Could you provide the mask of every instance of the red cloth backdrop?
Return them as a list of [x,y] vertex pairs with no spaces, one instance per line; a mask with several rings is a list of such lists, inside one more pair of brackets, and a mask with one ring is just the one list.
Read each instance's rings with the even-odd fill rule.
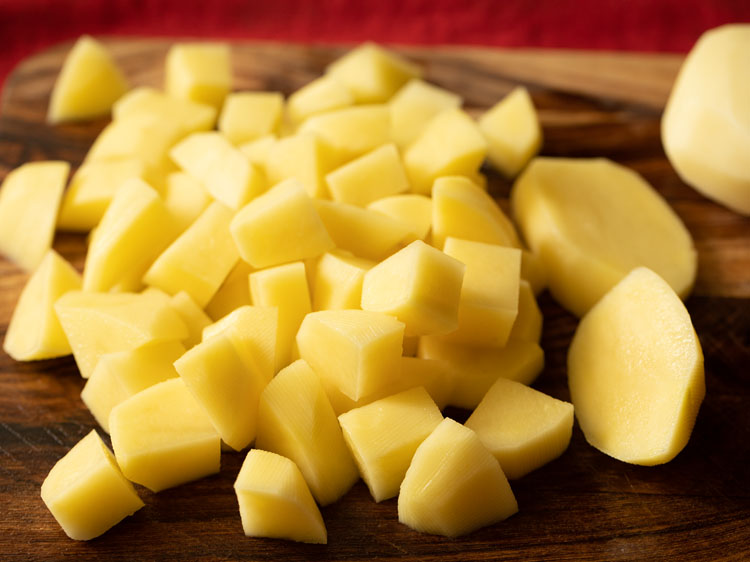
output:
[[355,43],[368,39],[385,43],[428,44],[467,44],[501,46],[686,52],[704,30],[729,22],[750,22],[750,0],[327,0],[0,0],[0,85],[16,64],[25,57],[58,42],[75,38],[81,34],[143,36],[199,37],[278,40],[298,42],[330,42]]

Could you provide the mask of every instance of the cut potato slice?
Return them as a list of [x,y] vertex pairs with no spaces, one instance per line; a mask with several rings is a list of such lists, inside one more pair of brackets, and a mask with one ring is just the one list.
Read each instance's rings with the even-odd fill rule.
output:
[[180,124],[184,134],[188,134],[199,131],[207,131],[213,129],[217,118],[217,110],[213,106],[184,99],[177,99],[153,88],[145,87],[138,87],[119,98],[112,108],[113,119],[118,120],[130,119],[138,115],[156,116]]
[[413,239],[426,240],[431,228],[432,218],[432,199],[426,196],[417,194],[401,194],[381,198],[369,204],[367,208],[371,210],[375,210],[389,216],[406,224],[410,225]]
[[240,259],[209,302],[204,308],[208,315],[215,321],[219,320],[231,312],[242,306],[251,305],[248,278],[255,269],[242,259]]
[[579,324],[568,352],[568,382],[578,421],[588,442],[601,451],[617,459],[634,464],[653,465],[669,462],[687,445],[705,390],[702,350],[686,309],[669,285],[655,273],[645,268],[637,268],[624,278],[595,305]]
[[347,107],[354,104],[354,98],[347,87],[333,77],[325,75],[308,83],[289,96],[287,106],[289,118],[293,125],[298,125],[310,116]]
[[173,45],[167,54],[165,66],[165,91],[169,96],[201,103],[212,106],[218,109],[222,106],[224,99],[231,89],[232,83],[232,76],[231,53],[228,45],[217,43],[185,43]]
[[336,250],[322,255],[315,269],[312,305],[313,310],[326,310],[355,309],[360,308],[362,285],[365,273],[376,264],[372,261],[356,257],[344,251]]
[[678,216],[652,187],[633,171],[606,159],[545,158],[536,158],[518,179],[510,193],[513,212],[525,239],[532,251],[539,256],[547,273],[550,291],[557,301],[576,315],[581,316],[633,268],[639,266],[649,267],[662,276],[683,299],[690,291],[696,276],[697,256],[690,234]]
[[237,496],[244,533],[248,536],[278,538],[314,544],[327,544],[327,533],[322,516],[299,469],[293,461],[280,455],[254,448],[246,456],[234,485],[235,492]]
[[431,84],[419,79],[412,79],[401,88],[389,101],[389,106],[391,113],[392,135],[394,141],[401,150],[406,149],[413,141],[417,139],[432,118],[443,111],[460,107],[462,103],[461,97],[454,93]]
[[253,92],[230,93],[225,100],[219,120],[218,128],[232,144],[237,145],[251,141],[268,134],[278,134],[280,126],[284,107],[283,94],[276,92]]
[[269,147],[267,156],[265,160],[265,172],[270,184],[275,184],[291,178],[298,180],[304,187],[310,197],[319,198],[324,198],[328,197],[325,175],[336,166],[329,146],[316,135],[311,133],[300,133],[277,140]]

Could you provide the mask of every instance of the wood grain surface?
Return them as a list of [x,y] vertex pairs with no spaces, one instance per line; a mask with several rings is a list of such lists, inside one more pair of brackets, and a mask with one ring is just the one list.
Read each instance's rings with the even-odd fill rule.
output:
[[[140,489],[147,506],[96,540],[84,544],[67,539],[39,498],[40,485],[53,463],[96,425],[79,398],[83,383],[71,358],[21,364],[0,352],[0,559],[151,560],[386,560],[744,560],[750,558],[750,488],[748,481],[750,426],[750,221],[714,204],[682,183],[666,160],[659,137],[659,116],[681,61],[680,56],[465,48],[404,48],[399,50],[422,65],[428,80],[463,94],[469,112],[480,113],[519,83],[527,85],[539,110],[545,134],[543,154],[555,156],[606,156],[635,169],[667,198],[693,234],[699,253],[699,272],[694,294],[686,301],[705,353],[707,392],[690,443],[671,463],[656,467],[636,467],[616,461],[588,446],[576,425],[568,451],[560,459],[512,483],[521,511],[508,520],[455,540],[416,533],[398,523],[395,499],[375,504],[360,481],[342,500],[321,510],[328,528],[329,545],[315,546],[244,537],[232,485],[244,455],[223,453],[221,474],[157,494]],[[69,44],[41,53],[19,66],[7,82],[0,109],[0,179],[11,169],[31,159],[65,159],[77,166],[104,122],[50,127],[43,121],[51,88]],[[321,73],[324,65],[342,52],[342,48],[263,43],[234,43],[235,89],[277,90],[287,94]],[[545,321],[542,345],[546,353],[546,368],[534,386],[556,397],[569,400],[565,370],[566,352],[577,322],[545,293],[540,299]],[[167,41],[157,40],[111,40],[107,42],[133,84],[160,85]],[[27,276],[7,261],[0,260],[0,336],[4,337],[15,302]],[[57,235],[54,246],[80,269],[85,254],[82,236]],[[488,170],[492,191],[505,206],[510,184]],[[462,421],[465,412],[448,412]]]

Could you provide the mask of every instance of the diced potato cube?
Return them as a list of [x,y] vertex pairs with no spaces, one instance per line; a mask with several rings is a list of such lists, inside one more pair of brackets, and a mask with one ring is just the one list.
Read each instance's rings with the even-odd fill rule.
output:
[[366,207],[370,210],[375,210],[411,226],[411,233],[414,239],[425,240],[431,228],[432,220],[432,201],[430,197],[418,194],[402,194],[385,197],[374,201]]
[[442,420],[440,411],[423,387],[417,387],[351,410],[339,416],[339,420],[345,440],[357,464],[360,474],[367,485],[374,500],[378,502],[398,495],[399,488],[417,448]]
[[330,76],[325,75],[308,83],[289,96],[287,106],[289,118],[293,125],[298,125],[310,116],[354,105],[354,99],[348,88],[342,83]]
[[238,148],[249,160],[253,164],[265,173],[267,173],[267,162],[272,149],[278,141],[277,135],[273,134],[267,134],[245,143],[238,146]]
[[7,174],[0,188],[0,252],[27,271],[32,272],[37,268],[51,248],[58,211],[71,165],[66,162],[56,161],[26,163]]
[[275,184],[287,179],[294,178],[302,184],[310,197],[321,198],[327,197],[327,189],[324,175],[335,166],[330,149],[322,140],[312,133],[301,133],[280,139],[270,147],[265,165],[265,170],[270,184]]
[[131,178],[124,183],[114,196],[92,238],[86,259],[83,275],[83,288],[87,291],[108,291],[116,287],[120,290],[130,291],[140,289],[142,277],[154,260],[172,241],[176,234],[176,229],[170,221],[168,212],[157,192],[140,179]]
[[248,536],[278,538],[314,544],[327,544],[327,534],[323,518],[299,469],[295,463],[286,457],[258,449],[254,449],[248,452],[234,485],[235,492],[237,496],[244,533]]
[[329,65],[326,70],[326,76],[341,82],[349,89],[357,103],[368,103],[385,102],[409,80],[420,76],[421,72],[418,67],[392,52],[388,51],[373,43],[366,43],[349,52]]
[[114,453],[122,472],[127,478],[156,492],[220,472],[220,438],[206,413],[193,396],[181,378],[173,378],[143,390],[121,403],[111,411],[109,423]]
[[240,259],[209,302],[204,308],[208,315],[215,321],[221,319],[231,312],[242,306],[251,304],[250,298],[248,277],[255,269],[244,261]]
[[379,261],[394,253],[411,235],[411,225],[378,212],[345,203],[330,201],[316,200],[314,204],[327,230],[337,247],[350,252],[359,257],[371,260]]
[[487,111],[478,120],[479,127],[488,142],[488,159],[496,169],[509,178],[515,177],[531,159],[535,156],[542,144],[542,132],[534,106],[526,88],[519,86]]
[[232,85],[232,70],[230,48],[225,44],[193,43],[183,43],[172,46],[167,54],[165,66],[165,90],[167,94],[179,99],[186,99],[220,108]]
[[115,406],[137,393],[153,385],[178,375],[172,364],[185,352],[185,348],[179,341],[167,340],[149,343],[135,349],[105,354],[98,361],[91,376],[87,381],[81,393],[82,400],[102,428],[109,433],[109,415]]
[[156,287],[171,295],[175,294],[183,290],[201,307],[208,303],[240,258],[229,229],[232,212],[219,202],[214,202],[155,260],[143,277],[143,281],[149,285]]
[[201,214],[210,204],[213,200],[201,181],[184,172],[174,172],[167,176],[165,190],[163,196],[163,201],[175,224],[177,229],[180,233],[184,232]]
[[407,191],[410,186],[397,149],[394,144],[386,144],[340,167],[326,175],[326,181],[333,200],[360,206],[365,206],[374,201],[383,197]]
[[395,316],[406,325],[406,336],[449,333],[457,328],[459,303],[465,268],[464,264],[421,241],[417,240],[371,269],[364,277],[361,303],[363,310],[382,312]]
[[182,342],[187,349],[191,348],[201,340],[203,329],[212,323],[211,319],[206,314],[185,291],[181,291],[169,298],[171,305],[186,325],[188,332],[188,337],[183,339]]
[[468,178],[457,176],[436,179],[432,192],[433,205],[432,226],[432,243],[440,249],[448,236],[503,246],[520,247],[518,236],[512,223],[492,198],[483,190]]
[[179,123],[184,134],[188,134],[199,131],[207,131],[213,129],[217,118],[217,110],[214,106],[183,99],[177,99],[153,88],[145,87],[139,87],[132,90],[120,98],[112,108],[113,120],[131,119],[135,116],[142,115],[151,115]]
[[185,324],[170,304],[157,296],[132,293],[96,293],[71,291],[64,294],[56,302],[54,307],[63,330],[69,342],[81,374],[85,379],[90,376],[100,357],[104,354],[136,348],[153,341],[182,340],[189,336]]
[[502,347],[506,344],[517,317],[519,306],[519,291],[521,260],[521,250],[455,238],[446,238],[443,252],[466,265],[458,308],[458,328],[445,336],[446,340],[475,346]]
[[276,307],[278,311],[278,321],[276,335],[275,372],[291,363],[296,335],[304,317],[312,310],[310,294],[307,282],[304,263],[296,262],[270,268],[250,274],[249,280],[251,299],[255,305],[267,307]]
[[390,122],[390,115],[387,105],[362,105],[345,108],[316,115],[309,118],[300,126],[299,133],[313,132],[329,145],[336,163],[343,164],[376,148],[391,141]]
[[125,518],[144,506],[133,486],[122,474],[112,454],[94,429],[82,439],[55,464],[40,487],[42,499],[47,507],[69,537],[76,540],[90,540],[102,534]]
[[431,119],[443,111],[460,107],[462,103],[461,97],[454,93],[419,79],[412,79],[407,83],[390,99],[389,104],[391,113],[392,133],[393,140],[400,149],[405,149],[418,138]]
[[299,182],[293,179],[281,182],[249,203],[238,212],[231,223],[231,232],[242,258],[256,268],[261,268],[314,257],[332,249],[334,244],[310,197]]
[[39,266],[26,283],[19,297],[9,323],[3,344],[3,350],[16,361],[47,359],[71,354],[71,348],[53,307],[57,299],[63,294],[81,288],[81,278],[77,271],[53,250],[49,250]]
[[[226,334],[232,341],[245,362],[249,363],[254,362],[257,367],[258,371],[266,382],[270,381],[276,372],[275,365],[279,311],[277,307],[253,306],[244,305],[238,308],[220,320],[206,327],[203,332],[203,339],[207,340],[221,333]],[[245,279],[245,285],[249,284]]]
[[276,92],[238,92],[227,95],[219,120],[218,128],[234,146],[259,138],[265,134],[278,134],[283,113],[284,103],[283,94]]
[[256,436],[258,403],[261,393],[267,382],[265,376],[260,373],[255,357],[240,352],[228,333],[222,332],[201,342],[175,361],[174,367],[199,404],[201,405],[224,442],[237,451],[242,450],[254,440]]
[[505,348],[481,348],[446,342],[442,337],[420,337],[418,357],[428,359],[440,359],[447,362],[452,373],[453,385],[448,404],[453,406],[469,409],[475,408],[495,381],[501,377],[528,385],[532,383],[544,367],[544,352],[536,342],[511,340]]
[[485,447],[474,432],[449,418],[445,418],[418,447],[401,485],[398,501],[398,513],[400,522],[418,531],[452,537],[463,535],[482,527],[506,519],[518,511],[517,502],[499,463]]
[[691,291],[696,276],[697,255],[691,235],[677,214],[656,190],[634,171],[607,159],[579,159],[539,157],[533,160],[514,184],[511,194],[513,212],[525,240],[533,252],[538,255],[547,274],[550,292],[561,305],[580,317],[610,289],[634,268],[640,266],[649,267],[667,281],[682,299]]
[[64,195],[57,220],[57,227],[62,230],[81,232],[88,232],[99,223],[114,195],[126,180],[133,178],[139,178],[148,181],[148,175],[147,165],[142,160],[135,158],[124,158],[122,159],[97,161],[85,163],[73,175],[69,186]]
[[434,181],[440,176],[455,175],[469,175],[477,172],[487,153],[487,144],[474,120],[460,108],[443,111],[429,121],[419,137],[405,150],[404,164],[414,193],[429,194]]
[[305,316],[296,338],[300,355],[326,383],[336,387],[344,394],[355,401],[389,386],[400,373],[399,364],[401,355],[404,325],[390,315],[359,310],[331,310],[314,312]]
[[354,483],[358,477],[356,466],[345,443],[337,420],[317,375],[304,360],[298,360],[279,372],[263,391],[260,400],[256,448],[277,453],[289,458],[297,464],[316,500],[323,506],[338,500]]
[[333,251],[323,255],[317,263],[312,304],[312,310],[360,309],[362,283],[366,272],[375,265],[372,261],[357,257],[342,251]]
[[541,338],[543,323],[543,318],[530,284],[526,280],[521,280],[519,286],[518,313],[508,340],[522,340],[526,341],[539,342]]
[[499,378],[492,386],[464,425],[474,431],[499,462],[508,479],[519,478],[560,456],[567,448],[571,438],[574,414],[573,405],[556,399],[515,381]]
[[66,57],[53,89],[47,117],[48,122],[55,124],[63,121],[84,120],[104,116],[109,113],[114,102],[128,90],[128,82],[105,47],[90,36],[81,36]]
[[201,132],[192,134],[171,149],[170,154],[173,160],[184,170],[204,184],[207,190],[215,199],[236,210],[263,192],[267,188],[264,174],[254,165],[219,132]]
[[705,391],[703,354],[688,311],[670,286],[655,273],[645,268],[636,268],[596,303],[579,324],[568,352],[568,384],[577,419],[587,441],[602,452],[622,461],[647,466],[665,463],[673,459],[688,443]]

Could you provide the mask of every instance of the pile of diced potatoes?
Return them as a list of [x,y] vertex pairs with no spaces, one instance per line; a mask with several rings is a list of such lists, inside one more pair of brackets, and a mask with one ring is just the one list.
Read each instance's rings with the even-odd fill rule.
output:
[[[53,467],[42,487],[42,498],[65,532],[74,539],[92,539],[144,506],[132,482],[156,492],[219,472],[222,451],[248,451],[234,485],[245,534],[325,544],[327,530],[318,507],[337,501],[362,477],[375,502],[398,496],[398,520],[419,531],[456,537],[509,517],[519,509],[507,479],[518,479],[563,454],[571,438],[574,409],[588,441],[612,457],[642,464],[667,462],[685,446],[704,391],[701,350],[683,303],[695,279],[696,257],[689,233],[663,199],[637,174],[607,160],[535,158],[543,138],[529,92],[519,87],[476,120],[461,108],[461,96],[422,80],[420,67],[373,44],[362,45],[328,66],[324,75],[286,97],[276,92],[232,92],[230,48],[222,44],[175,44],[166,57],[165,90],[130,86],[103,45],[86,36],[69,53],[51,98],[50,123],[113,115],[68,183],[67,162],[32,162],[9,173],[0,192],[0,251],[32,274],[19,299],[4,342],[5,352],[23,362],[73,354],[84,381],[81,398],[102,430],[110,434],[114,455],[93,430]],[[547,287],[565,308],[584,318],[570,350],[571,405],[529,387],[543,369],[542,318],[535,296]],[[50,247],[55,229],[88,234],[88,250],[82,275]],[[511,197],[513,223],[486,190],[483,163],[516,181]],[[442,415],[446,405],[473,410],[464,425]]]

